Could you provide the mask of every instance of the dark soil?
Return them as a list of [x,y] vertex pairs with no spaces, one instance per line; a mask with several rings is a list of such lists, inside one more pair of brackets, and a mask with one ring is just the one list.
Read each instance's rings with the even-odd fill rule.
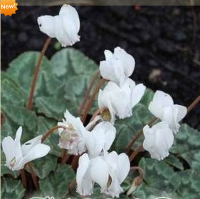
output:
[[[133,55],[136,60],[136,68],[133,75],[133,79],[138,82],[142,82],[148,87],[154,90],[162,90],[172,95],[176,103],[188,106],[200,93],[200,7],[133,7],[77,7],[81,21],[81,32],[80,30],[81,41],[73,47],[79,49],[92,59],[98,63],[104,59],[104,49],[113,50],[117,45],[123,48],[129,53]],[[40,51],[47,36],[40,32],[37,23],[37,17],[41,15],[54,15],[58,14],[60,7],[19,7],[18,11],[11,17],[2,15],[2,69],[4,70],[8,67],[8,63],[18,55],[24,51],[35,50]],[[183,121],[200,130],[200,104],[199,104]],[[52,44],[46,53],[49,58],[57,51],[55,46],[56,40],[54,39]]]

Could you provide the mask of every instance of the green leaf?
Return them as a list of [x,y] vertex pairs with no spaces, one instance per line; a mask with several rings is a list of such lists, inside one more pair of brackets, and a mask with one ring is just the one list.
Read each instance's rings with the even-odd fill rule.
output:
[[18,106],[22,106],[23,107],[25,103],[25,100],[23,98],[23,94],[18,84],[8,76],[5,72],[1,72],[1,106],[4,106],[4,104],[9,104]]
[[200,173],[200,150],[199,152],[200,146],[200,141],[199,143],[200,137],[200,132],[190,127],[186,124],[182,124],[180,129],[178,133],[175,136],[175,141],[171,149],[169,150],[174,154],[175,154],[180,157],[187,161],[187,162],[190,166],[192,168],[198,169]]
[[[132,117],[127,118],[123,120],[117,120],[116,123],[117,135],[114,144],[113,148],[119,152],[124,152],[125,148],[129,143],[135,134],[147,124],[152,117],[152,116],[148,110],[147,107],[142,104],[138,104],[133,110],[133,114]],[[141,135],[141,138],[137,140],[137,141],[133,147],[133,148],[137,148],[142,142],[143,141],[143,137]]]
[[[41,179],[45,178],[46,177],[50,174],[50,172],[55,170],[57,163],[57,157],[53,156],[55,155],[48,155],[40,159],[35,160],[31,162],[32,165],[36,175]],[[28,166],[27,165],[26,169],[29,173],[30,171],[30,170]]]
[[[29,94],[32,81],[33,73],[39,58],[40,53],[36,52],[25,52],[12,61],[9,65],[10,66],[7,72],[12,78],[16,80],[19,85],[23,88],[25,94],[24,97],[27,100]],[[52,71],[52,66],[50,61],[45,57],[43,57],[39,75],[36,86],[35,95],[36,96],[38,96],[48,94],[53,94],[59,88],[61,83],[55,76]]]
[[71,182],[75,179],[75,175],[73,169],[68,165],[58,165],[57,168],[54,173],[52,173],[45,178],[40,180],[39,182],[40,188],[43,194],[46,196],[55,197],[53,198],[59,199],[63,198],[68,192],[69,186]]
[[1,198],[7,199],[11,199],[16,198],[14,199],[19,199],[23,198],[23,197],[25,193],[25,189],[24,189],[22,184],[20,180],[16,180],[9,178],[3,177],[1,183]]
[[24,127],[23,128],[23,131],[22,142],[30,139],[33,138],[34,132],[36,131],[37,127],[37,118],[34,112],[33,111],[29,111],[26,109],[25,108],[12,105],[8,104],[5,104],[3,108],[2,106],[2,109],[6,117],[6,122],[2,127],[2,138],[3,138],[9,135],[10,136],[13,138],[15,137],[16,131],[19,127],[20,126]]

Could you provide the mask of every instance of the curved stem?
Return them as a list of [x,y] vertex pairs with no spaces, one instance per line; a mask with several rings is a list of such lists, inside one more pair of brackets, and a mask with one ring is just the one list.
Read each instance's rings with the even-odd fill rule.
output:
[[90,120],[91,123],[95,118],[96,116],[100,114],[106,109],[108,108],[106,107],[102,107],[98,109],[97,109],[93,114]]
[[51,39],[50,36],[46,41],[40,54],[40,56],[38,62],[34,71],[34,73],[32,81],[31,88],[29,96],[27,105],[27,109],[30,110],[32,109],[33,101],[34,93],[36,86],[36,84],[38,76],[42,61],[44,55],[50,43]]
[[87,104],[84,112],[82,118],[82,122],[84,123],[86,119],[88,113],[90,109],[95,98],[97,93],[106,80],[105,79],[101,79],[97,86],[96,87],[91,97],[91,98]]
[[84,96],[84,98],[80,107],[78,110],[78,114],[80,115],[82,110],[83,110],[89,97],[90,91],[91,93],[92,88],[94,85],[94,84],[98,77],[100,73],[99,69],[94,75],[92,79],[89,87],[86,92]]
[[75,172],[78,166],[79,156],[74,156],[72,160],[72,164],[71,164],[73,169],[74,169]]
[[187,111],[188,114],[199,102],[200,104],[200,95],[188,106]]
[[23,185],[26,190],[27,187],[27,183],[25,171],[26,170],[22,169],[20,171],[22,182]]
[[73,190],[76,184],[76,179],[75,179],[70,183],[69,188],[69,193],[72,194],[73,192]]
[[41,142],[44,142],[48,136],[49,136],[56,130],[60,128],[67,129],[65,126],[55,126],[53,127],[48,131],[44,134],[41,140]]
[[29,167],[31,174],[32,179],[36,189],[38,190],[39,186],[38,185],[37,177],[31,163],[30,162],[26,164],[29,166]]
[[136,157],[139,152],[143,151],[143,144],[142,144],[134,151],[133,152],[130,157],[130,159],[129,157],[130,162]]
[[69,154],[68,154],[66,149],[63,149],[62,157],[61,160],[61,164],[65,164],[68,160],[70,156]]
[[[129,153],[129,152],[131,149],[131,148],[133,145],[139,138],[143,133],[143,128],[141,129],[136,133],[131,141],[126,148],[126,152]],[[154,123],[154,121],[155,123],[157,119],[158,118],[154,117],[146,124],[150,126]]]
[[137,166],[133,166],[129,169],[132,171],[133,170],[138,170],[139,175],[144,179],[144,175],[145,175],[144,171],[141,167]]

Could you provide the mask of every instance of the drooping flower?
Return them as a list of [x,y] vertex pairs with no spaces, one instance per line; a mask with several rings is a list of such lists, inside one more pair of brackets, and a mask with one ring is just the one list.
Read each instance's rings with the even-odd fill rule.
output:
[[97,124],[91,132],[87,133],[86,140],[86,147],[90,158],[93,158],[98,156],[104,151],[108,151],[110,148],[115,138],[116,134],[116,130],[114,126],[109,122],[99,122],[101,123]]
[[158,118],[165,122],[169,124],[169,126],[175,134],[179,130],[180,126],[179,122],[184,118],[187,113],[187,108],[183,106],[175,104],[174,104],[173,100],[169,94],[165,93],[162,91],[156,91],[154,95],[153,100],[150,102],[149,107],[150,112]]
[[130,162],[128,157],[125,153],[121,153],[119,156],[115,151],[112,152],[107,154],[105,158],[106,162],[108,166],[108,170],[110,178],[111,178],[111,182],[107,189],[106,193],[114,198],[115,197],[119,197],[119,194],[123,192],[123,188],[121,187],[121,183],[124,181],[128,174],[130,170]]
[[101,76],[105,79],[112,81],[118,84],[122,84],[133,72],[135,67],[135,61],[133,57],[129,54],[125,52],[122,48],[118,47],[117,46],[114,50],[114,53],[108,50],[105,50],[104,52],[106,60],[100,62],[100,70]]
[[63,122],[58,122],[58,126],[62,126],[65,128],[59,128],[58,130],[60,138],[58,146],[65,149],[67,149],[69,154],[71,154],[76,155],[81,154],[86,150],[85,143],[85,136],[87,132],[87,131],[83,125],[83,124],[78,116],[77,118],[70,114],[68,110],[67,109],[64,115],[65,119],[63,119]]
[[168,151],[172,145],[174,140],[174,137],[172,131],[169,127],[167,123],[163,122],[158,123],[151,128],[147,125],[143,128],[144,136],[145,138],[143,144],[144,149],[148,151],[153,159],[162,160],[169,155],[169,153]]
[[130,169],[130,163],[127,155],[123,153],[119,155],[116,152],[106,153],[103,156],[99,156],[91,159],[90,160],[88,154],[86,153],[81,156],[79,160],[79,166],[77,170],[76,178],[77,186],[77,192],[81,195],[85,196],[86,195],[91,195],[93,192],[94,183],[95,183],[99,184],[101,188],[101,192],[111,196],[114,197],[119,197],[119,194],[123,192],[123,188],[119,185],[124,181],[128,174]]
[[85,196],[87,195],[91,195],[93,192],[93,187],[95,182],[99,184],[101,187],[101,192],[105,192],[105,191],[107,187],[108,178],[109,178],[108,172],[108,168],[106,163],[103,159],[102,157],[98,157],[91,159],[89,159],[89,157],[87,153],[84,153],[79,159],[79,166],[77,170],[76,178],[77,186],[77,192],[81,195]]
[[110,81],[106,86],[104,89],[99,91],[98,102],[99,107],[107,107],[109,111],[111,118],[111,119],[112,124],[115,120],[115,115],[119,117],[121,119],[132,116],[132,109],[141,99],[144,94],[146,87],[142,84],[140,84],[136,85],[134,81],[128,78],[121,86],[119,86],[115,83]]
[[43,157],[48,154],[49,150],[50,152],[50,147],[46,145],[41,143],[41,139],[42,137],[41,135],[34,138],[28,141],[22,145],[21,144],[20,140],[22,135],[22,127],[19,127],[16,133],[16,137],[14,141],[10,136],[5,137],[2,142],[2,148],[4,153],[6,157],[6,166],[10,169],[14,171],[19,171],[17,170],[23,169],[25,164],[33,160]]
[[72,45],[80,40],[80,36],[78,34],[80,27],[80,20],[77,12],[76,9],[69,5],[64,4],[61,8],[59,14],[60,15],[53,16],[47,15],[38,17],[38,19],[37,19],[40,30],[41,31],[46,34],[50,37],[53,38],[57,38],[57,39],[61,44],[64,47],[68,46],[72,46]]

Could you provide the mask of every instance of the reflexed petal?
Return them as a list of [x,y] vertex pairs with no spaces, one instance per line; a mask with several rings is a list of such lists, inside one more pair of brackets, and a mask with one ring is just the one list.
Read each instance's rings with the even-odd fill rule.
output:
[[60,17],[61,16],[55,16],[54,18],[55,30],[55,34],[57,39],[61,44],[64,47],[68,46],[66,45],[71,45],[70,39],[68,35],[66,33],[63,26],[62,21]]
[[35,145],[42,143],[41,142],[42,135],[40,135],[28,141],[22,145],[22,153],[24,157]]
[[146,87],[142,84],[138,84],[138,86],[137,84],[133,90],[132,91],[132,95],[131,93],[132,97],[132,101],[131,103],[132,109],[136,104],[140,103],[139,102],[142,98],[145,92]]
[[97,157],[92,160],[90,172],[91,177],[94,182],[98,183],[101,187],[101,191],[104,192],[106,190],[107,186],[108,178],[109,178],[108,169],[107,165],[103,159],[99,157]]
[[88,153],[87,155],[86,153],[82,155],[79,159],[79,165],[77,171],[76,177],[77,187],[77,192],[81,195],[91,194],[92,185],[91,178],[88,176],[90,176],[88,171],[90,162],[88,155]]
[[117,177],[119,181],[120,184],[124,181],[128,174],[130,170],[130,162],[128,157],[125,153],[121,153],[118,157],[117,170]]
[[7,137],[5,137],[2,141],[2,148],[4,153],[6,157],[7,162],[10,162],[15,155],[15,150],[14,146],[15,148],[15,143],[13,139],[9,136]]
[[106,60],[108,60],[108,61],[112,59],[113,57],[113,53],[111,51],[107,50],[105,50],[104,53]]
[[17,164],[15,168],[17,170],[23,168],[20,166],[24,166],[27,163],[33,160],[43,157],[49,153],[50,149],[50,147],[44,144],[38,144],[32,148],[25,157],[24,157],[18,162],[18,166]]
[[113,143],[116,136],[116,130],[114,126],[109,122],[106,122],[104,123],[106,131],[105,132],[105,150],[109,150],[112,144]]
[[114,50],[114,56],[122,62],[124,66],[124,71],[126,76],[128,77],[133,73],[135,66],[135,59],[129,54],[124,51],[126,50],[121,49],[123,48],[117,47]]
[[160,119],[164,118],[163,117],[163,109],[161,105],[156,103],[153,101],[151,101],[148,107],[149,111],[156,117]]
[[153,98],[153,101],[158,104],[162,106],[170,106],[174,104],[173,101],[173,100],[170,95],[162,91],[156,91]]
[[144,149],[148,151],[152,148],[153,148],[155,141],[155,136],[153,132],[149,126],[147,124],[143,129],[144,134],[145,138],[143,144]]
[[187,112],[187,108],[183,106],[179,105],[173,105],[178,108],[178,112],[177,119],[178,123],[180,121],[186,116]]
[[[60,15],[65,15],[64,17],[69,21],[71,25],[75,27],[75,32],[77,33],[79,31],[80,27],[80,20],[77,12],[75,8],[69,5],[64,4],[61,8],[59,14]],[[67,32],[70,27],[71,29],[71,26],[66,26],[66,28],[65,26],[66,30]]]
[[41,16],[37,18],[37,20],[39,27],[40,31],[48,35],[49,37],[54,38],[55,36],[55,29],[53,16],[44,15],[46,16]]

